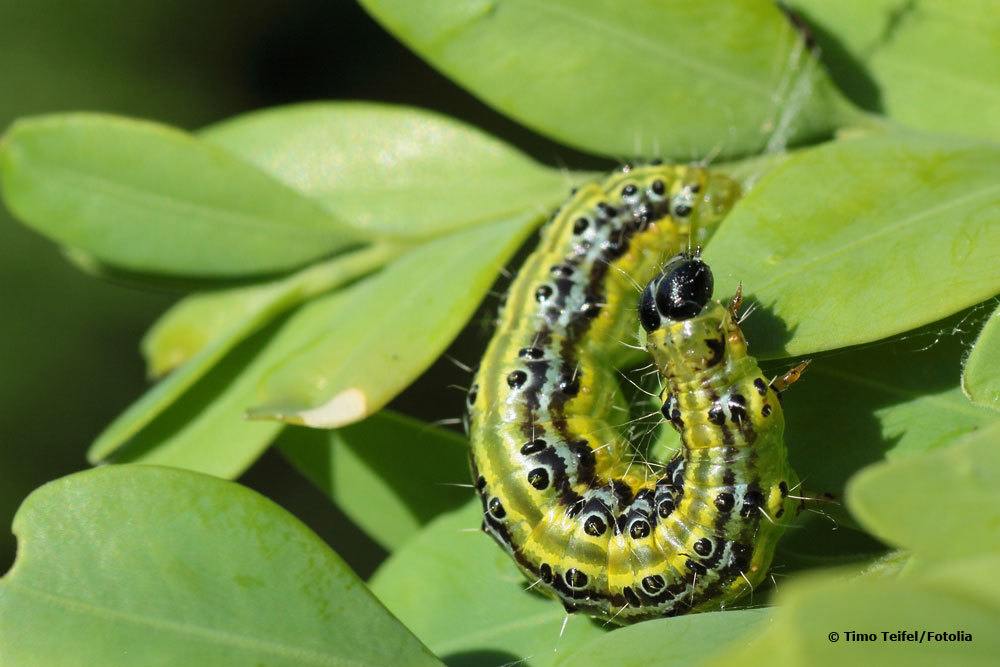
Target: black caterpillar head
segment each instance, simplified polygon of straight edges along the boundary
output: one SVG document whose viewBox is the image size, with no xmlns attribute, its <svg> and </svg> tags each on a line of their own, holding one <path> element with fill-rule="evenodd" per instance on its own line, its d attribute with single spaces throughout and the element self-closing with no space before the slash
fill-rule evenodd
<svg viewBox="0 0 1000 667">
<path fill-rule="evenodd" d="M 674 321 L 683 321 L 698 315 L 704 308 L 712 297 L 714 282 L 711 270 L 697 255 L 682 253 L 669 261 L 661 273 L 648 284 L 640 297 L 638 309 L 641 324 L 648 333 L 660 327 L 664 319 Z"/>
</svg>

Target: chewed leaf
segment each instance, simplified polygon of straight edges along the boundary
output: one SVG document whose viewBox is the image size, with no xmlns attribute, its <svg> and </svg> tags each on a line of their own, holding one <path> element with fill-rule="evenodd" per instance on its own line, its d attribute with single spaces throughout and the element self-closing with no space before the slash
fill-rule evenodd
<svg viewBox="0 0 1000 667">
<path fill-rule="evenodd" d="M 354 663 L 377 664 L 441 665 L 425 647 L 382 606 L 337 554 L 290 514 L 257 493 L 237 485 L 190 472 L 146 466 L 114 466 L 80 473 L 39 488 L 24 502 L 13 523 L 20 547 L 14 568 L 0 581 L 0 655 L 6 665 L 148 665 L 152 664 L 318 666 Z"/>
<path fill-rule="evenodd" d="M 753 154 L 775 139 L 796 141 L 829 134 L 851 111 L 810 57 L 794 27 L 774 4 L 767 2 L 613 2 L 581 0 L 447 2 L 439 0 L 362 0 L 364 7 L 404 43 L 448 76 L 492 106 L 545 135 L 581 149 L 618 158 L 639 155 L 695 159 L 717 154 L 727 156 Z"/>
<path fill-rule="evenodd" d="M 202 277 L 229 277 L 287 271 L 365 240 L 366 234 L 341 222 L 327 210 L 244 161 L 176 129 L 153 123 L 97 114 L 65 114 L 17 121 L 0 143 L 0 182 L 6 203 L 19 219 L 58 243 L 85 252 L 101 262 L 130 271 Z"/>
<path fill-rule="evenodd" d="M 532 211 L 544 212 L 555 205 L 578 176 L 543 167 L 510 146 L 477 129 L 450 118 L 422 109 L 360 102 L 331 102 L 298 105 L 251 113 L 211 127 L 201 133 L 202 138 L 229 150 L 318 202 L 338 216 L 374 234 L 424 239 L 470 226 L 487 224 Z"/>
<path fill-rule="evenodd" d="M 1000 305 L 984 325 L 984 326 L 966 360 L 962 374 L 962 389 L 973 403 L 1000 410 Z"/>
<path fill-rule="evenodd" d="M 353 521 L 389 551 L 396 549 L 427 523 L 442 512 L 456 508 L 472 495 L 468 477 L 468 449 L 464 438 L 453 432 L 383 409 L 362 422 L 332 431 L 289 427 L 275 443 L 300 471 L 337 504 Z"/>
<path fill-rule="evenodd" d="M 744 325 L 756 356 L 766 358 L 807 354 L 881 339 L 940 319 L 999 293 L 1000 273 L 996 269 L 996 250 L 1000 242 L 1000 147 L 911 134 L 892 133 L 836 142 L 800 152 L 773 169 L 736 206 L 709 245 L 705 256 L 716 271 L 716 295 L 726 299 L 742 282 L 744 295 L 763 306 Z"/>
<path fill-rule="evenodd" d="M 312 342 L 294 353 L 273 370 L 263 389 L 264 399 L 249 412 L 252 417 L 274 419 L 318 428 L 335 428 L 358 421 L 377 411 L 407 386 L 440 355 L 465 324 L 504 265 L 532 228 L 534 215 L 449 235 L 419 247 L 352 290 L 342 318 L 332 329 L 318 329 Z"/>
</svg>

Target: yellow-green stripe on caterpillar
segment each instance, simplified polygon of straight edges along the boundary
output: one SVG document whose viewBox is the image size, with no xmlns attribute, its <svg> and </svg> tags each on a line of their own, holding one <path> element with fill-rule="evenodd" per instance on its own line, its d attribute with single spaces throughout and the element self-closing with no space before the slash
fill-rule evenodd
<svg viewBox="0 0 1000 667">
<path fill-rule="evenodd" d="M 696 254 L 678 252 L 704 243 L 740 194 L 736 182 L 699 167 L 652 165 L 623 170 L 576 191 L 544 228 L 539 245 L 514 280 L 469 395 L 472 475 L 484 509 L 483 527 L 513 558 L 535 589 L 560 600 L 568 611 L 579 611 L 623 624 L 655 617 L 721 608 L 750 590 L 765 576 L 783 527 L 780 520 L 796 502 L 787 495 L 798 482 L 786 459 L 778 384 L 769 384 L 748 352 L 737 320 L 738 295 L 727 308 L 712 300 L 712 274 Z M 622 432 L 629 411 L 616 380 L 615 360 L 641 323 L 646 345 L 664 382 L 662 416 L 681 434 L 682 450 L 670 461 L 644 461 Z"/>
</svg>

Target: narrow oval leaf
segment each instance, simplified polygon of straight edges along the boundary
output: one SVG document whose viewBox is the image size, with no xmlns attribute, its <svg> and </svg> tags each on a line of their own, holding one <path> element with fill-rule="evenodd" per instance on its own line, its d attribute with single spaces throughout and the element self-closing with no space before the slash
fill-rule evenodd
<svg viewBox="0 0 1000 667">
<path fill-rule="evenodd" d="M 482 664 L 499 665 L 524 660 L 537 667 L 551 664 L 562 654 L 605 631 L 582 615 L 569 615 L 565 628 L 561 629 L 567 616 L 559 603 L 525 590 L 526 582 L 509 557 L 479 529 L 482 519 L 479 500 L 473 500 L 462 509 L 437 518 L 385 562 L 370 580 L 371 588 L 385 605 L 432 650 L 448 664 Z"/>
<path fill-rule="evenodd" d="M 846 481 L 860 469 L 886 459 L 903 459 L 945 445 L 996 420 L 996 412 L 970 404 L 959 388 L 959 362 L 966 348 L 962 338 L 953 334 L 957 319 L 945 321 L 925 332 L 899 341 L 853 350 L 838 351 L 815 359 L 801 380 L 785 393 L 786 438 L 791 462 L 804 482 L 804 490 L 813 493 L 830 492 L 841 498 Z M 791 363 L 770 368 L 776 374 L 785 371 Z"/>
<path fill-rule="evenodd" d="M 440 664 L 415 637 L 383 608 L 342 560 L 293 516 L 254 492 L 234 484 L 185 471 L 143 466 L 105 467 L 73 475 L 40 488 L 26 500 L 13 521 L 20 548 L 15 565 L 0 583 L 0 664 L 48 667 L 63 665 L 247 665 Z"/>
<path fill-rule="evenodd" d="M 968 398 L 978 404 L 1000 410 L 1000 305 L 985 324 L 965 362 L 962 375 L 962 388 Z"/>
<path fill-rule="evenodd" d="M 850 581 L 832 575 L 814 576 L 784 583 L 780 589 L 773 623 L 751 642 L 737 645 L 708 663 L 720 667 L 739 665 L 767 665 L 771 667 L 874 665 L 893 667 L 952 665 L 993 665 L 1000 650 L 1000 641 L 995 630 L 1000 620 L 1000 603 L 995 597 L 985 605 L 981 594 L 974 596 L 937 582 L 918 579 L 860 578 Z M 980 573 L 990 579 L 995 578 L 995 571 L 978 568 L 968 574 L 970 579 Z M 968 634 L 972 641 L 958 641 L 958 630 Z M 889 634 L 905 632 L 917 634 L 911 639 Z M 848 632 L 875 634 L 871 640 Z M 952 633 L 952 640 L 942 637 L 943 633 Z"/>
<path fill-rule="evenodd" d="M 102 446 L 102 454 L 114 463 L 139 462 L 173 466 L 230 478 L 244 471 L 267 448 L 285 424 L 269 420 L 247 420 L 247 410 L 264 399 L 264 379 L 301 351 L 308 350 L 345 326 L 352 327 L 361 338 L 377 330 L 356 325 L 360 313 L 364 313 L 373 293 L 383 300 L 381 306 L 396 304 L 401 290 L 412 282 L 412 275 L 403 276 L 402 282 L 381 281 L 387 269 L 346 288 L 314 299 L 253 335 L 216 362 L 207 373 L 185 391 L 166 400 L 149 399 L 157 414 L 127 440 L 109 437 Z M 493 239 L 493 245 L 475 257 L 484 264 L 475 268 L 491 275 L 480 287 L 471 280 L 465 284 L 468 290 L 454 299 L 464 307 L 474 308 L 497 270 L 489 261 L 493 256 L 499 266 L 512 250 L 503 244 L 515 244 L 532 227 L 529 220 L 510 222 L 447 237 L 426 247 L 430 247 L 456 239 Z M 381 384 L 388 401 L 408 384 L 402 373 L 419 374 L 439 353 L 428 353 L 426 357 L 411 357 L 404 361 L 393 359 L 392 364 L 399 375 L 389 375 L 394 384 Z M 468 314 L 455 321 L 447 340 L 440 343 L 445 347 L 464 322 Z M 386 369 L 379 368 L 365 381 L 378 384 Z M 131 432 L 126 421 L 114 428 L 120 433 Z M 473 243 L 459 246 L 459 251 L 477 247 Z M 137 408 L 133 416 L 140 419 L 145 413 Z M 382 344 L 381 339 L 372 339 L 373 346 Z M 371 286 L 377 280 L 378 290 Z"/>
<path fill-rule="evenodd" d="M 812 27 L 831 75 L 852 100 L 864 107 L 920 129 L 989 138 L 994 141 L 1000 139 L 1000 96 L 997 89 L 996 45 L 1000 40 L 1000 17 L 995 0 L 923 0 L 901 3 L 897 0 L 793 0 L 789 3 Z"/>
<path fill-rule="evenodd" d="M 268 283 L 196 295 L 184 299 L 167 312 L 148 334 L 143 344 L 151 373 L 161 373 L 184 361 L 183 366 L 153 387 L 116 419 L 95 441 L 88 452 L 88 460 L 95 464 L 109 456 L 165 411 L 242 341 L 287 310 L 308 298 L 374 269 L 397 251 L 381 246 L 372 247 L 347 254 L 298 272 L 284 279 Z"/>
<path fill-rule="evenodd" d="M 482 1 L 457 3 L 444 0 L 362 0 L 362 5 L 392 33 L 435 67 L 495 108 L 546 135 L 583 150 L 614 157 L 641 155 L 701 159 L 710 154 L 741 155 L 757 152 L 775 137 L 796 141 L 827 135 L 848 112 L 846 105 L 805 50 L 797 32 L 773 3 L 688 0 L 680 2 L 610 2 L 606 0 Z"/>
<path fill-rule="evenodd" d="M 334 327 L 316 330 L 314 341 L 281 363 L 266 381 L 263 401 L 249 412 L 252 417 L 273 419 L 320 428 L 334 428 L 358 421 L 379 410 L 423 372 L 442 352 L 463 327 L 506 262 L 531 229 L 535 215 L 453 234 L 420 246 L 353 290 L 342 319 Z"/>
<path fill-rule="evenodd" d="M 136 408 L 132 415 L 144 425 L 134 432 L 125 416 L 95 443 L 91 457 L 96 458 L 95 451 L 108 461 L 120 463 L 150 463 L 187 469 L 227 478 L 235 478 L 257 459 L 283 428 L 284 424 L 268 421 L 250 421 L 245 418 L 247 409 L 259 400 L 262 377 L 279 362 L 314 338 L 317 330 L 330 330 L 345 313 L 343 307 L 356 285 L 313 300 L 254 334 L 223 356 L 196 382 L 185 391 L 170 396 L 160 395 L 155 399 L 143 397 L 139 403 L 147 402 L 154 418 L 146 421 L 145 412 Z M 126 439 L 111 435 L 132 434 Z"/>
<path fill-rule="evenodd" d="M 211 127 L 201 133 L 201 137 L 245 159 L 318 202 L 340 218 L 377 235 L 423 238 L 518 216 L 529 210 L 544 213 L 555 206 L 579 177 L 543 167 L 510 146 L 477 129 L 441 115 L 417 108 L 357 102 L 309 103 L 251 113 Z"/>
<path fill-rule="evenodd" d="M 1000 416 L 992 424 L 966 436 L 950 446 L 920 456 L 873 466 L 859 473 L 848 487 L 847 498 L 852 512 L 867 529 L 886 542 L 914 550 L 917 554 L 940 558 L 972 556 L 986 552 L 1000 552 Z"/>
<path fill-rule="evenodd" d="M 198 293 L 182 299 L 163 314 L 142 339 L 141 348 L 150 377 L 159 377 L 183 364 L 207 347 L 229 338 L 240 340 L 257 328 L 255 324 L 265 323 L 290 307 L 377 269 L 398 255 L 401 249 L 383 245 L 373 245 L 309 267 L 279 280 L 242 287 Z"/>
<path fill-rule="evenodd" d="M 160 316 L 141 341 L 140 348 L 146 364 L 148 378 L 158 379 L 186 364 L 184 371 L 195 368 L 204 371 L 235 344 L 269 321 L 284 309 L 283 302 L 290 301 L 289 284 L 285 279 L 248 286 L 197 293 L 181 299 Z M 191 364 L 186 363 L 200 354 L 203 359 Z M 205 349 L 211 346 L 216 353 L 205 355 Z M 171 375 L 171 381 L 182 373 Z"/>
<path fill-rule="evenodd" d="M 337 504 L 352 521 L 389 551 L 395 550 L 432 519 L 445 511 L 456 509 L 471 497 L 468 468 L 468 450 L 466 440 L 457 434 L 388 410 L 382 410 L 362 421 L 334 431 L 289 427 L 275 443 L 302 473 Z"/>
<path fill-rule="evenodd" d="M 173 128 L 153 123 L 97 114 L 68 114 L 25 119 L 12 126 L 0 145 L 0 183 L 6 203 L 21 221 L 58 243 L 82 251 L 109 265 L 139 272 L 224 277 L 285 271 L 338 251 L 365 238 L 360 231 L 340 223 L 333 214 L 245 162 Z"/>
<path fill-rule="evenodd" d="M 670 664 L 691 666 L 701 664 L 729 646 L 735 645 L 766 627 L 773 613 L 771 609 L 749 609 L 747 610 L 704 613 L 655 620 L 630 626 L 599 636 L 560 656 L 555 665 L 582 666 L 649 667 L 660 664 L 669 658 Z"/>
<path fill-rule="evenodd" d="M 745 324 L 756 356 L 766 358 L 797 355 L 873 341 L 937 320 L 1000 293 L 1000 273 L 996 269 L 996 250 L 1000 245 L 1000 148 L 940 138 L 898 133 L 835 142 L 800 152 L 773 169 L 736 206 L 709 245 L 706 256 L 716 271 L 716 295 L 726 299 L 741 282 L 748 299 L 762 306 Z"/>
</svg>

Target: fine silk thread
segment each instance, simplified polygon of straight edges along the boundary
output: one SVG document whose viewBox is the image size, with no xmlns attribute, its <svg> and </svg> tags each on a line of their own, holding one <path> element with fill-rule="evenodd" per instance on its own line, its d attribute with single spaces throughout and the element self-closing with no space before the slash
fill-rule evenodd
<svg viewBox="0 0 1000 667">
<path fill-rule="evenodd" d="M 655 164 L 621 171 L 577 190 L 544 227 L 539 245 L 515 278 L 468 397 L 473 481 L 484 507 L 483 527 L 512 557 L 537 590 L 562 602 L 565 608 L 625 624 L 656 617 L 721 608 L 753 589 L 765 576 L 794 500 L 787 496 L 798 482 L 786 459 L 779 391 L 798 375 L 769 384 L 748 352 L 738 321 L 739 295 L 726 307 L 712 300 L 712 274 L 696 253 L 680 252 L 704 244 L 740 193 L 736 182 L 703 168 Z M 647 460 L 623 434 L 629 412 L 615 376 L 627 341 L 641 325 L 641 336 L 663 380 L 662 416 L 681 436 L 682 449 L 671 460 Z"/>
</svg>

